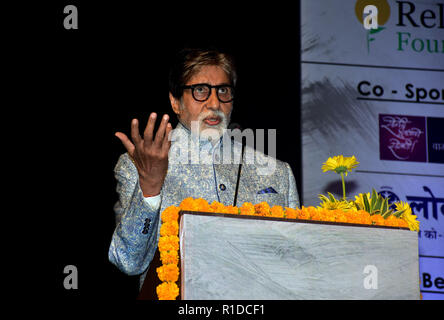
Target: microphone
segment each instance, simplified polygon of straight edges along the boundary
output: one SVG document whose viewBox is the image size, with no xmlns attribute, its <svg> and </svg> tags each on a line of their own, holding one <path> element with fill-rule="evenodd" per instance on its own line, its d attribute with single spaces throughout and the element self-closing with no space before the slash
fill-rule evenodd
<svg viewBox="0 0 444 320">
<path fill-rule="evenodd" d="M 233 205 L 235 208 L 237 205 L 237 201 L 239 186 L 242 169 L 245 146 L 245 145 L 242 138 L 241 142 L 242 146 L 241 160 L 239 166 L 237 178 L 235 193 Z M 230 123 L 229 127 L 227 128 L 231 130 L 238 129 L 242 131 L 242 128 L 240 124 L 236 123 Z"/>
</svg>

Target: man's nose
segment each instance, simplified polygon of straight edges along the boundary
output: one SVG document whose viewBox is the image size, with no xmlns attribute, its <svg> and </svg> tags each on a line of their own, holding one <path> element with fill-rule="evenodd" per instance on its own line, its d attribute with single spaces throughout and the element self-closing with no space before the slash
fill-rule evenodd
<svg viewBox="0 0 444 320">
<path fill-rule="evenodd" d="M 217 88 L 212 88 L 210 96 L 207 101 L 206 106 L 208 109 L 215 110 L 219 110 L 221 106 L 220 107 L 220 102 L 217 95 Z"/>
</svg>

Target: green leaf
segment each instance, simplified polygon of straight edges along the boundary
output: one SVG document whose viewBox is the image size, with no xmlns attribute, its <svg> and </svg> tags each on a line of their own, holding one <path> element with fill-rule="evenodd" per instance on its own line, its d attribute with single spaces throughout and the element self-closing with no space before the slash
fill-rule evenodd
<svg viewBox="0 0 444 320">
<path fill-rule="evenodd" d="M 392 215 L 393 211 L 393 209 L 391 209 L 382 215 L 384 219 L 386 219 L 390 216 Z"/>
<path fill-rule="evenodd" d="M 395 217 L 400 218 L 403 213 L 406 212 L 407 209 L 402 209 L 404 210 L 397 211 L 393 214 Z"/>
<path fill-rule="evenodd" d="M 370 201 L 370 209 L 372 212 L 376 209 L 377 195 L 375 189 L 372 189 L 372 193 Z"/>
<path fill-rule="evenodd" d="M 329 192 L 328 193 L 329 197 L 331 202 L 336 202 L 336 200 L 334 196 Z"/>
<path fill-rule="evenodd" d="M 375 202 L 375 207 L 372 209 L 374 210 L 376 209 L 381 212 L 381 210 L 383 199 L 382 197 L 378 195 L 378 196 Z"/>
<path fill-rule="evenodd" d="M 378 194 L 374 188 L 372 188 L 372 196 L 371 194 L 372 200 L 374 198 L 375 200 L 378 196 Z"/>
<path fill-rule="evenodd" d="M 367 198 L 367 195 L 365 194 L 363 194 L 364 207 L 365 211 L 369 212 L 370 214 L 371 212 L 369 202 Z"/>
<path fill-rule="evenodd" d="M 381 31 L 385 29 L 385 27 L 380 27 L 376 29 L 370 29 L 369 33 L 371 34 L 375 34 L 380 32 Z"/>
<path fill-rule="evenodd" d="M 382 203 L 382 207 L 381 210 L 384 214 L 388 209 L 388 198 L 385 198 Z"/>
</svg>

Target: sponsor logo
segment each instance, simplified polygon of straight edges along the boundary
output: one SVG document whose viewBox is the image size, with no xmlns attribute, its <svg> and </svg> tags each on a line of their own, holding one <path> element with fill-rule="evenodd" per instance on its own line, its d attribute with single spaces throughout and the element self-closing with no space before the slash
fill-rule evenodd
<svg viewBox="0 0 444 320">
<path fill-rule="evenodd" d="M 366 36 L 367 50 L 370 54 L 370 46 L 371 42 L 376 40 L 376 34 L 377 34 L 385 29 L 384 25 L 386 24 L 390 17 L 391 9 L 387 1 L 388 0 L 358 0 L 355 5 L 355 13 L 358 20 L 363 26 L 366 31 Z"/>
<path fill-rule="evenodd" d="M 434 163 L 444 163 L 444 118 L 431 117 L 427 117 L 428 146 L 428 161 Z"/>
<path fill-rule="evenodd" d="M 397 19 L 395 24 L 390 27 L 392 34 L 393 48 L 398 51 L 405 52 L 412 52 L 430 54 L 444 54 L 444 39 L 438 39 L 434 36 L 439 33 L 430 32 L 431 38 L 425 38 L 421 35 L 416 34 L 416 30 L 425 29 L 425 30 L 444 29 L 444 2 L 439 2 L 426 4 L 422 3 L 415 3 L 411 1 L 396 1 L 396 5 L 391 8 L 387 0 L 357 0 L 355 4 L 355 14 L 358 20 L 362 24 L 366 34 L 367 51 L 370 55 L 371 44 L 375 43 L 378 35 L 382 31 L 388 28 L 383 26 L 389 21 L 391 17 Z"/>
<path fill-rule="evenodd" d="M 395 207 L 394 203 L 400 201 L 400 198 L 393 192 L 391 187 L 386 186 L 382 186 L 380 191 L 378 193 L 383 196 L 383 197 L 388 199 L 388 203 L 390 206 L 390 208 L 395 209 Z"/>
<path fill-rule="evenodd" d="M 379 114 L 379 121 L 380 145 L 380 160 L 411 161 L 426 162 L 426 138 L 425 117 L 399 115 Z"/>
<path fill-rule="evenodd" d="M 385 114 L 379 114 L 379 125 L 380 157 L 381 160 L 404 161 L 427 162 L 434 163 L 444 163 L 444 132 L 442 129 L 444 126 L 444 118 Z"/>
</svg>

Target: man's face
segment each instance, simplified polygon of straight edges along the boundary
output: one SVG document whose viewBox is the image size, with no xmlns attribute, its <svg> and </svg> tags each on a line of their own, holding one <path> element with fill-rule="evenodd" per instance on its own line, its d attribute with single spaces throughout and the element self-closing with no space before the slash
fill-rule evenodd
<svg viewBox="0 0 444 320">
<path fill-rule="evenodd" d="M 207 101 L 202 102 L 196 101 L 193 97 L 191 89 L 185 89 L 181 100 L 176 99 L 170 95 L 170 98 L 174 112 L 178 115 L 180 121 L 190 129 L 198 125 L 201 136 L 209 135 L 219 137 L 222 135 L 223 131 L 228 126 L 233 106 L 233 102 L 225 103 L 219 101 L 215 88 L 213 88 L 210 96 Z M 223 69 L 217 66 L 203 66 L 201 70 L 190 79 L 185 85 L 190 85 L 206 83 L 212 86 L 226 84 L 230 84 L 229 78 Z"/>
</svg>

